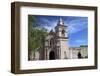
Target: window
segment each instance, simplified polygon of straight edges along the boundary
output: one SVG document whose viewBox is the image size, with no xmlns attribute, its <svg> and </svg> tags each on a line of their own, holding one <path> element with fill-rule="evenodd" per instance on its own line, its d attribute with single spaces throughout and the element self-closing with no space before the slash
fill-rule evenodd
<svg viewBox="0 0 100 76">
<path fill-rule="evenodd" d="M 65 50 L 64 52 L 64 56 L 66 60 L 67 59 L 67 55 Z"/>
<path fill-rule="evenodd" d="M 62 30 L 62 36 L 65 36 L 65 30 Z"/>
<path fill-rule="evenodd" d="M 52 43 L 52 42 L 51 38 L 50 41 L 50 47 Z"/>
</svg>

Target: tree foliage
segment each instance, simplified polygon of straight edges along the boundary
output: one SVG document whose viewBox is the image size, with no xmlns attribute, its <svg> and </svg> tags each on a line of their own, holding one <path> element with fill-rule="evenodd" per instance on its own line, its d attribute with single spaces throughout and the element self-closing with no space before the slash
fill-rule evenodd
<svg viewBox="0 0 100 76">
<path fill-rule="evenodd" d="M 41 28 L 38 24 L 37 26 L 37 22 L 34 16 L 29 15 L 28 18 L 28 48 L 31 52 L 31 50 L 34 51 L 38 51 L 38 49 L 40 49 L 43 45 L 43 41 L 47 35 L 48 34 L 46 29 L 45 28 Z"/>
</svg>

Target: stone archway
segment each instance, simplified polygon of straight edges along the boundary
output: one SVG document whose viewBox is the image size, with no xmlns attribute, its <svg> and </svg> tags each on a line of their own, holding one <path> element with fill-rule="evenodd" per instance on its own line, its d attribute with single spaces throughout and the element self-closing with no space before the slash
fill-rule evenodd
<svg viewBox="0 0 100 76">
<path fill-rule="evenodd" d="M 53 51 L 52 50 L 49 54 L 49 60 L 54 60 L 55 58 L 55 52 Z"/>
</svg>

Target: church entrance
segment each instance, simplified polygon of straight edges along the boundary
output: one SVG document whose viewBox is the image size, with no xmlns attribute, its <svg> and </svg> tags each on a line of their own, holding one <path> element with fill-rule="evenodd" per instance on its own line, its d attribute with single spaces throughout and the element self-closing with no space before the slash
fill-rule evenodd
<svg viewBox="0 0 100 76">
<path fill-rule="evenodd" d="M 51 51 L 49 54 L 49 60 L 54 60 L 55 59 L 55 55 L 54 51 Z"/>
</svg>

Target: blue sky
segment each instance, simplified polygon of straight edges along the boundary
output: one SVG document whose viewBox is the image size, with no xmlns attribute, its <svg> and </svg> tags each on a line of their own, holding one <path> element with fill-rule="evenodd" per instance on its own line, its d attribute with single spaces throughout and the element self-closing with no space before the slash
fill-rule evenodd
<svg viewBox="0 0 100 76">
<path fill-rule="evenodd" d="M 65 25 L 69 27 L 67 29 L 68 31 L 68 35 L 69 39 L 68 44 L 70 47 L 79 47 L 81 45 L 88 45 L 88 17 L 79 17 L 75 16 L 77 17 L 73 16 L 46 16 L 42 15 L 44 16 L 40 15 L 34 15 L 34 16 L 36 19 L 39 25 L 46 28 L 48 31 L 49 32 L 52 28 L 54 31 L 54 27 L 58 24 L 57 23 L 61 17 L 63 20 Z"/>
</svg>

